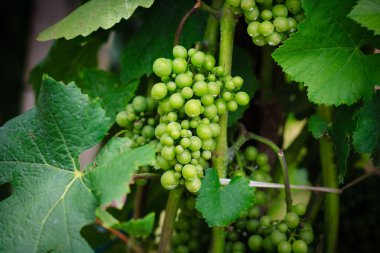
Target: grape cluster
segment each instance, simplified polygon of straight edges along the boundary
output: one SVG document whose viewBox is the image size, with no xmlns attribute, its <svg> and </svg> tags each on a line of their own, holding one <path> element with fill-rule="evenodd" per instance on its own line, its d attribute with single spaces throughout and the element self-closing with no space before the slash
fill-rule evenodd
<svg viewBox="0 0 380 253">
<path fill-rule="evenodd" d="M 193 48 L 187 50 L 181 46 L 175 46 L 172 51 L 175 59 L 157 58 L 153 65 L 153 71 L 162 80 L 152 86 L 151 97 L 159 101 L 158 112 L 160 116 L 160 121 L 155 130 L 155 136 L 160 142 L 157 146 L 158 155 L 156 161 L 156 167 L 165 170 L 161 178 L 161 183 L 165 189 L 173 189 L 182 183 L 191 192 L 197 192 L 201 186 L 200 179 L 203 175 L 203 168 L 208 166 L 208 161 L 211 157 L 216 145 L 215 138 L 220 134 L 219 116 L 227 111 L 236 111 L 239 105 L 248 105 L 249 97 L 247 93 L 239 91 L 243 84 L 243 79 L 238 76 L 233 77 L 225 73 L 222 67 L 215 67 L 215 57 Z"/>
<path fill-rule="evenodd" d="M 157 120 L 156 118 L 157 114 L 156 110 L 157 108 L 157 104 L 154 100 L 149 97 L 140 96 L 136 96 L 126 107 L 125 111 L 119 112 L 116 116 L 116 123 L 121 127 L 126 129 L 126 134 L 132 141 L 132 147 L 137 147 L 145 144 L 149 142 L 154 139 L 155 128 L 157 124 Z"/>
<path fill-rule="evenodd" d="M 297 24 L 304 19 L 304 13 L 301 4 L 301 0 L 244 0 L 227 0 L 234 10 L 236 14 L 244 13 L 245 21 L 248 23 L 247 32 L 252 38 L 253 43 L 258 46 L 263 46 L 267 44 L 271 46 L 277 46 L 286 39 L 289 34 L 294 33 L 297 29 Z"/>
<path fill-rule="evenodd" d="M 202 218 L 200 213 L 195 210 L 195 200 L 193 197 L 189 197 L 183 204 L 180 209 L 180 213 L 174 229 L 172 240 L 172 253 L 195 253 L 202 252 L 209 246 L 210 234 L 210 229 L 207 225 Z"/>
<path fill-rule="evenodd" d="M 306 207 L 302 204 L 298 204 L 293 207 L 293 211 L 286 214 L 283 220 L 272 220 L 270 216 L 261 214 L 260 208 L 256 206 L 250 209 L 247 214 L 243 215 L 234 225 L 230 227 L 228 232 L 225 252 L 237 253 L 248 252 L 259 252 L 298 253 L 308 253 L 308 245 L 313 241 L 314 237 L 313 231 L 311 225 L 302 221 L 300 217 L 305 213 Z"/>
</svg>

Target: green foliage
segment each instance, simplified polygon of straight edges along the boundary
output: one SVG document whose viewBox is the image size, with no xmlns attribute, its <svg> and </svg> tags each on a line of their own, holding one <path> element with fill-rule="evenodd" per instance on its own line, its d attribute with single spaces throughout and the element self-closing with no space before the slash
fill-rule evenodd
<svg viewBox="0 0 380 253">
<path fill-rule="evenodd" d="M 140 7 L 148 8 L 153 4 L 154 0 L 115 0 L 111 1 L 97 0 L 90 0 L 75 10 L 69 15 L 52 26 L 48 28 L 39 34 L 37 40 L 43 41 L 61 38 L 71 39 L 79 35 L 86 36 L 99 29 L 99 28 L 108 29 L 120 22 L 121 19 L 128 19 L 133 14 L 137 7 L 142 6 Z"/>
<path fill-rule="evenodd" d="M 102 106 L 106 111 L 107 116 L 111 118 L 114 122 L 116 113 L 125 109 L 125 107 L 132 98 L 139 84 L 136 80 L 126 84 L 120 84 L 120 82 L 116 75 L 110 73 L 105 71 L 93 69 L 85 69 L 81 74 L 81 88 L 83 92 L 87 94 L 93 99 L 99 99 L 99 101 Z"/>
<path fill-rule="evenodd" d="M 83 175 L 78 166 L 78 158 L 80 153 L 99 142 L 104 136 L 109 127 L 109 121 L 98 103 L 90 103 L 87 96 L 82 95 L 79 89 L 73 83 L 66 85 L 56 82 L 49 77 L 45 77 L 41 88 L 41 92 L 36 107 L 22 115 L 6 123 L 0 130 L 0 184 L 7 182 L 12 184 L 13 192 L 10 197 L 0 202 L 0 226 L 2 230 L 0 237 L 0 252 L 93 252 L 87 244 L 81 237 L 79 232 L 82 226 L 94 221 L 95 217 L 94 212 L 97 204 L 95 199 L 88 187 L 83 180 Z"/>
<path fill-rule="evenodd" d="M 313 115 L 309 118 L 308 125 L 308 129 L 312 134 L 314 138 L 318 139 L 322 137 L 325 133 L 328 127 L 328 122 L 320 116 L 318 115 Z"/>
<path fill-rule="evenodd" d="M 207 169 L 205 177 L 202 180 L 202 186 L 199 192 L 199 195 L 196 200 L 196 208 L 203 216 L 209 226 L 225 226 L 236 220 L 241 214 L 245 212 L 255 203 L 255 199 L 253 189 L 249 187 L 249 180 L 244 177 L 234 177 L 229 184 L 225 186 L 221 186 L 217 173 L 215 169 Z"/>
<path fill-rule="evenodd" d="M 148 75 L 152 73 L 152 64 L 155 59 L 161 57 L 171 58 L 173 41 L 175 32 L 180 21 L 186 12 L 191 8 L 194 3 L 190 1 L 182 0 L 173 1 L 167 0 L 160 0 L 152 8 L 144 12 L 144 22 L 139 29 L 126 44 L 122 54 L 121 63 L 121 80 L 126 83 L 139 78 L 144 75 Z M 202 38 L 205 21 L 205 17 L 204 13 L 195 13 L 186 23 L 182 32 L 180 44 L 188 48 L 193 43 L 198 41 Z"/>
<path fill-rule="evenodd" d="M 106 34 L 97 34 L 97 35 L 84 38 L 77 38 L 69 41 L 62 39 L 54 42 L 46 58 L 33 69 L 29 77 L 29 81 L 38 95 L 43 74 L 47 74 L 58 80 L 65 82 L 78 81 L 79 79 L 79 73 L 85 68 L 97 67 L 97 54 L 100 47 L 105 41 L 107 37 Z"/>
<path fill-rule="evenodd" d="M 374 30 L 376 35 L 380 35 L 380 18 L 379 20 L 380 12 L 380 1 L 378 0 L 359 0 L 358 3 L 347 16 L 351 18 L 363 26 L 366 27 L 371 30 Z"/>
<path fill-rule="evenodd" d="M 152 232 L 155 218 L 155 213 L 151 213 L 140 219 L 132 219 L 126 222 L 125 222 L 115 225 L 115 228 L 124 230 L 125 231 L 129 234 L 133 236 L 141 237 L 145 237 L 149 235 Z"/>
<path fill-rule="evenodd" d="M 365 102 L 363 107 L 358 111 L 356 115 L 357 121 L 357 126 L 353 134 L 353 143 L 356 151 L 362 153 L 373 153 L 380 144 L 380 108 L 380 94 L 378 91 L 370 101 Z"/>
<path fill-rule="evenodd" d="M 244 79 L 244 83 L 240 91 L 248 92 L 247 93 L 252 100 L 256 90 L 260 87 L 258 81 L 253 73 L 253 65 L 252 60 L 248 54 L 244 50 L 240 48 L 235 48 L 234 51 L 232 69 L 232 74 L 242 77 Z M 245 106 L 238 107 L 237 111 L 229 113 L 228 121 L 228 125 L 231 126 L 237 122 L 243 115 L 246 109 L 248 109 L 249 105 Z"/>
<path fill-rule="evenodd" d="M 155 158 L 155 150 L 153 145 L 148 144 L 132 150 L 130 146 L 131 142 L 128 138 L 114 138 L 104 147 L 104 151 L 99 154 L 99 158 L 89 167 L 91 172 L 86 175 L 86 179 L 88 180 L 92 190 L 99 201 L 100 205 L 104 206 L 110 204 L 113 200 L 120 209 L 122 204 L 121 199 L 125 193 L 129 193 L 130 189 L 129 186 L 133 173 L 136 172 L 139 166 L 151 164 Z"/>
<path fill-rule="evenodd" d="M 0 237 L 0 252 L 45 252 L 53 250 L 55 252 L 93 252 L 87 244 L 80 236 L 79 230 L 85 225 L 95 220 L 95 210 L 98 204 L 95 197 L 99 197 L 102 205 L 119 198 L 128 191 L 131 174 L 138 166 L 150 163 L 154 158 L 154 148 L 147 145 L 135 150 L 129 149 L 128 140 L 111 141 L 101 153 L 94 164 L 85 170 L 80 170 L 78 160 L 80 153 L 93 146 L 103 139 L 110 125 L 110 121 L 98 102 L 90 102 L 88 96 L 81 94 L 80 90 L 72 83 L 65 85 L 45 76 L 41 87 L 41 91 L 36 107 L 24 114 L 6 123 L 0 130 L 0 184 L 8 182 L 13 186 L 13 192 L 10 197 L 0 202 L 1 214 L 0 224 L 4 232 Z M 15 226 L 19 221 L 23 221 L 23 226 Z M 102 188 L 105 184 L 107 189 Z"/>
<path fill-rule="evenodd" d="M 374 85 L 380 81 L 380 72 L 376 70 L 380 63 L 380 54 L 365 55 L 360 49 L 363 45 L 375 43 L 372 33 L 368 31 L 346 17 L 354 4 L 355 0 L 343 1 L 325 1 L 305 1 L 303 5 L 307 16 L 306 20 L 299 25 L 299 31 L 288 39 L 283 45 L 273 53 L 274 60 L 295 80 L 304 83 L 308 88 L 308 97 L 312 102 L 329 105 L 352 104 L 363 97 L 369 98 L 373 92 Z"/>
</svg>

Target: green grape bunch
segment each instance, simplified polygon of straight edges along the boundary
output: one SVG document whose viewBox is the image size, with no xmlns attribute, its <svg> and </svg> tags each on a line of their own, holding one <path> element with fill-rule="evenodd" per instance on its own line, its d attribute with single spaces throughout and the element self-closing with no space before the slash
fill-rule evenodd
<svg viewBox="0 0 380 253">
<path fill-rule="evenodd" d="M 155 139 L 155 128 L 157 124 L 157 105 L 156 101 L 149 97 L 140 96 L 136 96 L 126 107 L 124 111 L 120 111 L 116 116 L 116 122 L 120 127 L 125 128 L 125 135 L 129 137 L 132 141 L 132 147 L 137 147 L 145 144 Z"/>
<path fill-rule="evenodd" d="M 173 51 L 174 59 L 159 58 L 154 61 L 153 72 L 162 79 L 152 87 L 151 94 L 152 98 L 160 102 L 157 110 L 160 117 L 159 122 L 155 130 L 155 136 L 160 142 L 157 146 L 157 152 L 156 167 L 165 171 L 161 177 L 161 183 L 164 188 L 171 190 L 182 184 L 191 192 L 196 193 L 200 188 L 203 171 L 208 165 L 216 146 L 216 138 L 219 134 L 221 129 L 219 124 L 220 116 L 228 111 L 236 111 L 239 106 L 248 105 L 250 98 L 246 92 L 239 91 L 243 84 L 243 79 L 238 76 L 233 77 L 225 73 L 223 67 L 214 65 L 216 61 L 213 56 L 192 48 L 187 50 L 182 46 L 174 46 Z"/>
<path fill-rule="evenodd" d="M 276 46 L 283 42 L 289 35 L 297 31 L 297 24 L 305 19 L 304 13 L 301 4 L 301 0 L 243 0 L 227 0 L 226 2 L 231 6 L 236 14 L 243 14 L 246 22 L 248 25 L 247 32 L 252 38 L 253 43 L 258 46 L 263 46 L 267 44 L 271 46 Z"/>
</svg>

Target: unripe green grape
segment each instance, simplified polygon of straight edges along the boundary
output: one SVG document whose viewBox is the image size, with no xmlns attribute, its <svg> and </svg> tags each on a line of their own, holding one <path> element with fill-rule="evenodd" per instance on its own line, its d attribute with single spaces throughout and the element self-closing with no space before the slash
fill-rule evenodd
<svg viewBox="0 0 380 253">
<path fill-rule="evenodd" d="M 252 220 L 248 220 L 246 224 L 246 228 L 248 232 L 252 233 L 257 231 L 260 226 L 260 224 L 258 220 L 256 219 L 250 219 Z"/>
<path fill-rule="evenodd" d="M 274 29 L 273 24 L 269 21 L 266 20 L 262 22 L 259 25 L 259 31 L 261 35 L 266 36 L 271 35 L 269 34 L 273 33 Z"/>
<path fill-rule="evenodd" d="M 292 248 L 291 244 L 287 241 L 284 240 L 284 241 L 279 242 L 277 246 L 277 249 L 278 253 L 291 253 L 292 249 Z"/>
<path fill-rule="evenodd" d="M 273 15 L 271 11 L 269 10 L 263 10 L 261 13 L 261 17 L 263 20 L 267 20 L 268 21 L 272 19 Z"/>
<path fill-rule="evenodd" d="M 180 131 L 178 130 L 173 130 L 170 135 L 171 135 L 172 138 L 176 140 L 177 139 L 180 137 Z"/>
<path fill-rule="evenodd" d="M 172 52 L 174 57 L 177 58 L 187 58 L 187 52 L 186 48 L 180 45 L 178 45 L 174 47 Z"/>
<path fill-rule="evenodd" d="M 189 148 L 190 148 L 191 151 L 196 151 L 200 150 L 200 149 L 202 146 L 202 141 L 199 137 L 195 136 L 191 136 L 193 137 L 190 137 L 191 144 Z"/>
<path fill-rule="evenodd" d="M 174 168 L 176 172 L 181 172 L 183 167 L 183 165 L 181 164 L 175 164 Z"/>
<path fill-rule="evenodd" d="M 209 119 L 211 119 L 215 117 L 217 115 L 218 111 L 216 106 L 214 105 L 216 104 L 212 104 L 210 105 L 205 107 L 204 115 Z"/>
<path fill-rule="evenodd" d="M 287 239 L 285 234 L 284 234 L 277 230 L 275 230 L 271 233 L 270 237 L 272 241 L 272 242 L 276 247 L 281 241 L 285 241 Z"/>
<path fill-rule="evenodd" d="M 266 153 L 260 153 L 259 155 L 258 153 L 257 160 L 258 165 L 262 166 L 263 165 L 267 164 L 268 162 L 268 155 L 267 157 Z"/>
<path fill-rule="evenodd" d="M 234 78 L 232 79 L 235 85 L 236 90 L 237 89 L 240 89 L 242 86 L 244 81 L 243 78 L 242 78 L 239 76 L 234 76 L 236 77 L 232 77 Z"/>
<path fill-rule="evenodd" d="M 274 18 L 281 17 L 287 17 L 288 13 L 288 10 L 285 5 L 281 4 L 276 4 L 278 5 L 275 5 L 272 9 L 273 16 Z"/>
<path fill-rule="evenodd" d="M 177 58 L 172 61 L 172 71 L 177 74 L 186 72 L 187 70 L 187 61 L 183 58 Z"/>
<path fill-rule="evenodd" d="M 212 136 L 212 130 L 210 126 L 208 125 L 203 124 L 199 125 L 196 129 L 196 132 L 199 138 L 203 139 L 201 140 L 206 140 L 211 138 Z"/>
<path fill-rule="evenodd" d="M 252 175 L 252 178 L 256 181 L 262 182 L 266 182 L 266 175 L 268 174 L 259 170 L 255 170 Z"/>
<path fill-rule="evenodd" d="M 140 129 L 138 130 L 143 129 L 141 128 L 145 125 L 139 120 L 137 120 L 133 122 L 133 127 L 136 129 Z"/>
<path fill-rule="evenodd" d="M 119 112 L 116 116 L 116 122 L 119 126 L 124 127 L 126 127 L 130 125 L 131 123 L 127 118 L 127 112 L 123 111 Z"/>
<path fill-rule="evenodd" d="M 284 17 L 277 17 L 273 22 L 274 27 L 276 31 L 281 32 L 286 32 L 289 28 L 288 23 L 289 25 L 288 19 Z"/>
<path fill-rule="evenodd" d="M 171 81 L 171 77 L 169 76 L 165 77 L 162 77 L 161 80 L 163 83 L 167 83 L 167 82 Z M 176 74 L 172 74 L 172 77 L 174 75 L 175 77 Z"/>
<path fill-rule="evenodd" d="M 189 87 L 185 87 L 181 90 L 181 94 L 184 99 L 190 99 L 193 95 L 193 90 Z"/>
<path fill-rule="evenodd" d="M 175 170 L 174 177 L 179 180 L 180 178 L 181 180 L 182 174 L 176 171 Z"/>
<path fill-rule="evenodd" d="M 215 82 L 216 80 L 216 76 L 213 74 L 209 74 L 207 78 L 208 81 L 211 82 Z"/>
<path fill-rule="evenodd" d="M 185 113 L 190 117 L 196 117 L 200 115 L 201 113 L 201 109 L 202 107 L 200 101 L 195 99 L 191 99 L 187 101 L 185 105 Z"/>
<path fill-rule="evenodd" d="M 293 212 L 299 216 L 300 216 L 304 215 L 306 211 L 306 207 L 305 205 L 300 203 L 301 204 L 294 205 L 292 208 Z"/>
<path fill-rule="evenodd" d="M 210 139 L 204 140 L 202 143 L 202 149 L 210 151 L 213 151 L 215 148 L 216 144 L 215 139 L 214 141 L 211 137 Z"/>
<path fill-rule="evenodd" d="M 249 104 L 250 98 L 249 100 L 249 95 L 245 92 L 241 92 L 243 91 L 239 92 L 235 95 L 235 99 L 238 105 L 244 106 Z"/>
<path fill-rule="evenodd" d="M 295 14 L 296 14 L 302 10 L 301 1 L 299 0 L 286 0 L 285 3 L 285 5 L 290 13 Z"/>
<path fill-rule="evenodd" d="M 185 102 L 184 98 L 182 96 L 180 93 L 175 93 L 171 95 L 169 99 L 170 106 L 175 109 L 179 109 L 182 108 Z"/>
<path fill-rule="evenodd" d="M 166 132 L 169 134 L 172 134 L 170 133 L 174 130 L 176 130 L 180 131 L 181 129 L 181 125 L 177 122 L 169 122 L 171 123 L 167 124 L 166 128 Z"/>
<path fill-rule="evenodd" d="M 198 164 L 196 165 L 197 173 L 198 178 L 202 178 L 204 176 L 204 172 L 203 167 L 199 164 L 199 160 L 198 159 Z"/>
<path fill-rule="evenodd" d="M 192 83 L 193 83 L 192 76 L 191 76 L 187 73 L 181 73 L 176 76 L 175 81 L 176 85 L 180 88 L 189 87 L 191 87 Z"/>
<path fill-rule="evenodd" d="M 165 84 L 163 83 L 156 83 L 152 88 L 151 94 L 153 98 L 159 100 L 164 98 L 167 94 L 167 88 Z"/>
<path fill-rule="evenodd" d="M 266 43 L 265 37 L 261 35 L 258 36 L 254 37 L 253 36 L 252 41 L 253 43 L 258 46 L 264 46 Z"/>
<path fill-rule="evenodd" d="M 219 124 L 215 123 L 211 123 L 210 126 L 212 130 L 212 137 L 217 137 L 220 133 L 221 129 Z"/>
<path fill-rule="evenodd" d="M 232 251 L 235 252 L 245 252 L 245 246 L 243 242 L 238 241 L 234 243 L 233 243 L 232 247 Z"/>
<path fill-rule="evenodd" d="M 258 153 L 257 149 L 253 146 L 250 146 L 246 148 L 244 153 L 245 157 L 248 161 L 254 161 L 257 157 Z"/>
<path fill-rule="evenodd" d="M 188 55 L 190 58 L 193 54 L 194 55 L 195 52 L 196 54 L 197 50 L 193 48 L 190 48 L 188 51 Z"/>
<path fill-rule="evenodd" d="M 201 187 L 201 183 L 200 179 L 196 177 L 192 180 L 186 180 L 185 182 L 185 186 L 187 189 L 189 191 L 193 193 L 194 193 L 198 192 Z"/>
<path fill-rule="evenodd" d="M 214 68 L 215 64 L 215 60 L 214 56 L 210 55 L 206 55 L 205 58 L 204 65 L 205 69 L 210 71 Z"/>
<path fill-rule="evenodd" d="M 224 114 L 227 109 L 227 107 L 226 102 L 222 99 L 217 99 L 215 102 L 215 104 L 217 108 L 218 114 Z"/>
<path fill-rule="evenodd" d="M 273 33 L 265 37 L 265 39 L 268 45 L 272 46 L 276 46 L 281 43 L 282 39 L 282 38 L 281 34 L 275 31 Z"/>
<path fill-rule="evenodd" d="M 223 92 L 222 96 L 225 102 L 226 100 L 227 102 L 233 99 L 233 94 L 231 92 L 227 91 L 225 92 Z"/>
<path fill-rule="evenodd" d="M 190 121 L 190 126 L 191 128 L 195 128 L 199 125 L 197 120 L 194 120 L 194 119 Z"/>
<path fill-rule="evenodd" d="M 191 153 L 192 157 L 197 159 L 200 158 L 201 154 L 199 150 L 195 151 L 194 151 Z"/>
<path fill-rule="evenodd" d="M 226 0 L 227 3 L 231 6 L 236 7 L 240 6 L 240 4 L 242 0 Z"/>
<path fill-rule="evenodd" d="M 200 123 L 203 124 L 208 125 L 212 122 L 209 121 L 211 120 L 207 118 L 202 118 L 204 119 L 201 119 Z"/>
<path fill-rule="evenodd" d="M 135 111 L 137 112 L 141 112 L 146 111 L 147 107 L 147 105 L 145 97 L 141 96 L 136 96 L 132 101 L 132 105 Z"/>
<path fill-rule="evenodd" d="M 219 95 L 220 91 L 220 87 L 214 82 L 210 82 L 209 84 L 208 82 L 208 93 L 213 96 L 215 97 Z"/>
<path fill-rule="evenodd" d="M 229 81 L 228 79 L 225 83 L 225 88 L 230 91 L 233 91 L 236 87 L 234 82 L 231 78 Z"/>
<path fill-rule="evenodd" d="M 264 204 L 267 200 L 267 196 L 264 192 L 260 191 L 256 191 L 255 195 L 256 199 L 256 204 L 258 205 L 260 205 Z"/>
<path fill-rule="evenodd" d="M 192 158 L 190 163 L 193 165 L 198 165 L 198 160 L 196 158 Z"/>
<path fill-rule="evenodd" d="M 159 105 L 159 109 L 161 109 L 162 113 L 165 114 L 169 113 L 169 112 L 173 111 L 173 109 L 170 105 L 169 98 L 165 98 L 165 99 L 161 101 Z"/>
<path fill-rule="evenodd" d="M 195 82 L 193 86 L 193 90 L 196 95 L 200 97 L 205 95 L 209 92 L 208 91 L 207 83 L 203 81 L 197 81 L 199 82 Z"/>
<path fill-rule="evenodd" d="M 271 226 L 271 221 L 272 221 L 270 216 L 266 215 L 264 217 L 263 215 L 260 219 L 260 224 L 265 228 L 267 228 Z"/>
<path fill-rule="evenodd" d="M 241 9 L 244 11 L 252 11 L 256 4 L 255 5 L 255 0 L 242 0 L 240 4 Z"/>
<path fill-rule="evenodd" d="M 166 129 L 167 125 L 162 123 L 161 123 L 157 125 L 155 129 L 155 134 L 156 138 L 160 138 L 166 131 Z"/>
<path fill-rule="evenodd" d="M 180 142 L 180 145 L 185 148 L 189 148 L 191 144 L 191 142 L 189 138 L 182 138 Z"/>
<path fill-rule="evenodd" d="M 285 222 L 289 228 L 296 228 L 299 224 L 299 217 L 297 216 L 298 215 L 292 212 L 290 212 L 286 214 L 285 219 L 284 217 Z"/>
<path fill-rule="evenodd" d="M 175 173 L 173 170 L 169 170 L 165 172 L 164 172 L 161 177 L 161 183 L 164 188 L 168 190 L 171 190 L 177 187 L 179 183 L 179 180 L 175 177 Z"/>
<path fill-rule="evenodd" d="M 300 12 L 294 15 L 293 14 L 293 18 L 299 23 L 302 22 L 305 18 L 305 14 L 304 12 Z"/>
<path fill-rule="evenodd" d="M 204 106 L 212 105 L 214 102 L 214 97 L 212 95 L 208 94 L 203 96 L 202 95 L 201 101 Z"/>
<path fill-rule="evenodd" d="M 256 5 L 252 10 L 248 11 L 244 11 L 244 15 L 246 20 L 250 22 L 257 20 L 259 18 L 260 14 L 259 8 Z"/>
<path fill-rule="evenodd" d="M 158 168 L 160 168 L 164 170 L 167 170 L 171 168 L 171 166 L 168 161 L 163 158 L 164 157 L 158 156 L 156 160 L 156 164 Z"/>
<path fill-rule="evenodd" d="M 302 240 L 299 240 L 295 241 L 292 245 L 292 249 L 294 253 L 307 253 L 308 249 L 307 244 Z"/>
<path fill-rule="evenodd" d="M 174 146 L 163 146 L 163 147 L 161 151 L 161 156 L 165 159 L 169 161 L 174 159 L 175 155 Z"/>
<path fill-rule="evenodd" d="M 234 100 L 232 100 L 228 102 L 227 105 L 227 109 L 232 112 L 236 111 L 238 107 L 238 106 L 237 102 Z"/>
<path fill-rule="evenodd" d="M 179 154 L 176 155 L 176 159 L 179 160 L 177 161 L 184 165 L 187 164 L 191 161 L 191 154 L 186 148 L 183 153 Z"/>
<path fill-rule="evenodd" d="M 197 171 L 195 166 L 191 164 L 186 164 L 182 169 L 182 176 L 187 180 L 192 180 L 197 177 Z"/>
<path fill-rule="evenodd" d="M 256 21 L 252 21 L 254 22 L 250 22 L 247 28 L 247 32 L 249 36 L 254 37 L 259 36 L 260 34 L 259 30 L 259 26 L 260 22 Z"/>
<path fill-rule="evenodd" d="M 181 120 L 181 125 L 182 129 L 189 129 L 190 125 L 189 124 L 189 120 L 183 120 L 182 122 Z"/>
<path fill-rule="evenodd" d="M 191 63 L 195 66 L 199 68 L 200 68 L 204 65 L 205 59 L 206 58 L 204 53 L 200 51 L 198 51 L 194 53 L 191 57 Z"/>
<path fill-rule="evenodd" d="M 288 32 L 292 33 L 296 31 L 297 29 L 297 21 L 293 18 L 289 17 L 287 18 L 288 24 Z"/>
<path fill-rule="evenodd" d="M 167 77 L 171 74 L 172 70 L 171 61 L 168 59 L 163 58 L 159 58 L 155 60 L 153 64 L 153 72 L 159 77 Z"/>
<path fill-rule="evenodd" d="M 228 232 L 227 237 L 230 241 L 234 241 L 233 242 L 238 240 L 239 238 L 239 234 L 235 231 L 231 231 L 229 232 Z"/>
<path fill-rule="evenodd" d="M 151 126 L 149 125 L 145 125 L 147 126 L 144 126 L 142 130 L 142 134 L 145 138 L 150 139 L 152 139 L 153 138 L 155 133 L 155 129 Z"/>
<path fill-rule="evenodd" d="M 305 229 L 301 229 L 301 231 L 299 233 L 299 237 L 308 244 L 310 244 L 314 239 L 314 234 L 312 230 Z"/>
<path fill-rule="evenodd" d="M 194 76 L 194 80 L 197 82 L 198 81 L 204 81 L 205 79 L 204 75 L 200 73 L 199 73 Z"/>
<path fill-rule="evenodd" d="M 271 168 L 269 164 L 265 164 L 259 167 L 261 168 L 258 168 L 262 171 L 266 172 L 270 172 L 271 170 Z"/>
<path fill-rule="evenodd" d="M 167 119 L 169 122 L 173 122 L 177 121 L 178 117 L 177 113 L 173 112 L 169 112 L 167 115 Z"/>
<path fill-rule="evenodd" d="M 156 125 L 156 120 L 153 118 L 149 118 L 147 122 L 149 124 L 147 125 L 154 126 Z"/>
<path fill-rule="evenodd" d="M 219 123 L 219 119 L 220 119 L 218 115 L 216 115 L 212 120 L 213 123 Z M 218 111 L 218 113 L 219 113 L 219 112 Z"/>
<path fill-rule="evenodd" d="M 157 107 L 157 105 L 156 101 L 149 97 L 146 97 L 147 109 L 145 109 L 149 112 L 153 112 Z"/>
<path fill-rule="evenodd" d="M 225 74 L 224 68 L 222 66 L 218 66 L 214 68 L 213 71 L 216 75 L 220 76 L 224 76 Z"/>
<path fill-rule="evenodd" d="M 279 231 L 283 233 L 286 233 L 288 231 L 288 227 L 285 223 L 281 223 L 278 225 L 278 229 L 277 227 L 278 231 Z"/>
<path fill-rule="evenodd" d="M 273 252 L 275 251 L 275 247 L 272 242 L 270 236 L 267 236 L 263 241 L 263 242 L 262 246 L 266 253 L 267 252 Z"/>
<path fill-rule="evenodd" d="M 261 252 L 262 248 L 263 240 L 261 236 L 259 235 L 251 235 L 248 240 L 248 248 L 253 252 Z"/>
<path fill-rule="evenodd" d="M 251 218 L 258 218 L 260 215 L 260 209 L 256 206 L 252 207 L 252 208 L 248 210 L 248 217 Z"/>
</svg>

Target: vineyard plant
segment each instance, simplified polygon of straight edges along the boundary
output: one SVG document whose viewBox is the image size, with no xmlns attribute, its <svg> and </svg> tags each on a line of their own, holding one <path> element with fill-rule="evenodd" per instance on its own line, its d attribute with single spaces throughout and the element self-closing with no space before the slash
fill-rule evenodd
<svg viewBox="0 0 380 253">
<path fill-rule="evenodd" d="M 198 253 L 225 253 L 264 252 L 292 253 L 380 252 L 379 198 L 370 196 L 378 194 L 380 170 L 380 28 L 380 0 L 374 0 L 203 0 L 86 0 L 67 16 L 39 33 L 37 41 L 54 41 L 46 58 L 31 70 L 29 81 L 36 95 L 36 103 L 32 109 L 10 120 L 0 127 L 0 253 L 115 253 L 119 252 Z M 108 51 L 108 65 L 98 69 L 98 54 L 105 46 Z M 81 163 L 81 157 L 89 149 L 95 154 L 89 164 Z"/>
</svg>

